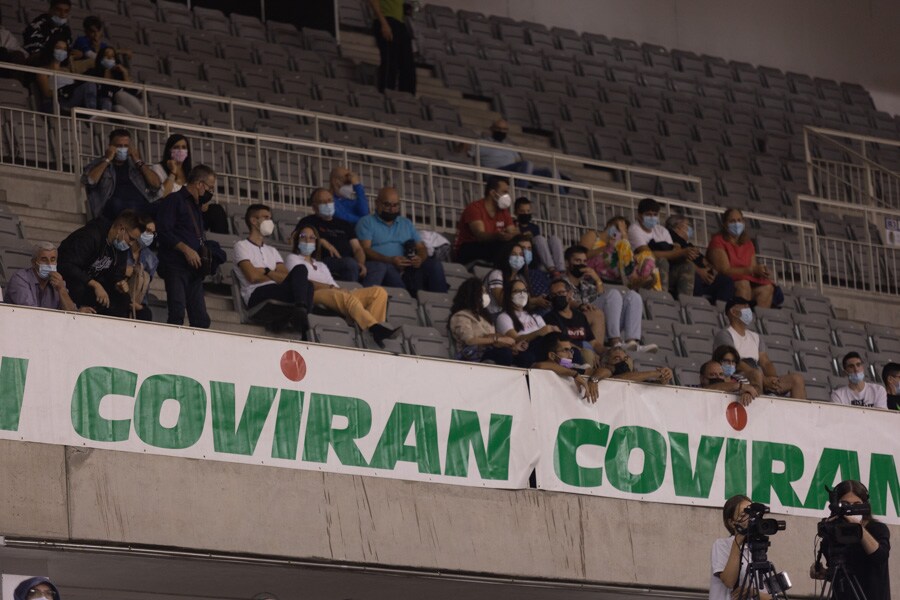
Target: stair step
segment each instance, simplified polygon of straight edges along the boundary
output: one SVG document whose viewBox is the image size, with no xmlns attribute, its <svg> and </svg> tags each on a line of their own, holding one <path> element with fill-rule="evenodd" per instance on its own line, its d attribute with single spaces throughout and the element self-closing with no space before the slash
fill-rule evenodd
<svg viewBox="0 0 900 600">
<path fill-rule="evenodd" d="M 10 212 L 17 215 L 21 218 L 27 217 L 38 218 L 42 220 L 68 223 L 74 225 L 73 230 L 78 227 L 85 224 L 85 217 L 84 213 L 55 210 L 51 210 L 13 202 L 9 202 L 5 204 Z"/>
</svg>

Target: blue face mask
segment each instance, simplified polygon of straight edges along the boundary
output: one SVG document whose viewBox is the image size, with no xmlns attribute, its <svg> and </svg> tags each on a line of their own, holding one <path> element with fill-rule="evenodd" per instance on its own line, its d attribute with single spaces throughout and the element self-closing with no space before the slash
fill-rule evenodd
<svg viewBox="0 0 900 600">
<path fill-rule="evenodd" d="M 140 235 L 140 240 L 142 247 L 148 247 L 152 244 L 155 239 L 155 234 L 151 232 L 146 232 L 146 231 Z"/>
<path fill-rule="evenodd" d="M 734 222 L 728 224 L 727 228 L 730 234 L 736 237 L 741 236 L 744 231 L 745 226 L 743 222 Z"/>
<path fill-rule="evenodd" d="M 61 63 L 65 61 L 68 57 L 68 50 L 58 48 L 53 50 L 53 56 L 56 61 Z"/>
<path fill-rule="evenodd" d="M 328 203 L 320 204 L 317 209 L 319 215 L 326 218 L 330 218 L 334 216 L 335 212 L 335 205 L 333 201 Z"/>
<path fill-rule="evenodd" d="M 740 313 L 740 319 L 745 325 L 749 326 L 753 321 L 753 314 L 751 308 L 743 308 Z"/>
<path fill-rule="evenodd" d="M 533 259 L 533 254 L 532 250 L 526 249 L 523 250 L 525 264 L 529 265 L 532 263 Z"/>
<path fill-rule="evenodd" d="M 49 278 L 51 273 L 57 271 L 56 265 L 50 264 L 40 264 L 38 267 L 38 275 L 40 279 L 45 280 Z"/>
<path fill-rule="evenodd" d="M 620 239 L 622 235 L 620 231 L 617 227 L 613 226 L 607 230 L 608 236 L 612 239 L 616 241 Z"/>
<path fill-rule="evenodd" d="M 864 372 L 859 372 L 857 373 L 852 373 L 848 375 L 848 378 L 851 383 L 856 384 L 860 383 L 864 381 L 864 376 L 865 376 Z"/>
<path fill-rule="evenodd" d="M 129 250 L 130 246 L 126 241 L 117 239 L 113 241 L 113 245 L 117 251 L 125 251 Z"/>
<path fill-rule="evenodd" d="M 736 371 L 736 365 L 730 364 L 722 364 L 723 374 L 727 377 L 733 376 Z"/>
<path fill-rule="evenodd" d="M 642 219 L 642 223 L 646 229 L 652 229 L 659 224 L 659 216 L 644 216 Z"/>
<path fill-rule="evenodd" d="M 121 146 L 116 148 L 116 161 L 123 161 L 127 160 L 129 152 L 129 148 Z"/>
<path fill-rule="evenodd" d="M 116 60 L 112 58 L 106 58 L 99 61 L 101 62 L 101 66 L 106 69 L 112 69 L 116 64 Z"/>
<path fill-rule="evenodd" d="M 692 239 L 694 235 L 694 231 L 692 226 L 688 226 L 686 235 L 686 239 Z"/>
<path fill-rule="evenodd" d="M 524 256 L 516 255 L 511 255 L 509 258 L 509 264 L 515 272 L 523 268 L 526 262 Z"/>
<path fill-rule="evenodd" d="M 298 245 L 298 250 L 301 255 L 306 256 L 310 256 L 314 253 L 316 246 L 315 242 L 300 242 Z"/>
</svg>

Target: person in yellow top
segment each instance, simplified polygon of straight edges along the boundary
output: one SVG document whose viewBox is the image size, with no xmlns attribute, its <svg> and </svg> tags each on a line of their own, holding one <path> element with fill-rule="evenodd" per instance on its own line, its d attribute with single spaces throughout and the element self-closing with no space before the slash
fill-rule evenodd
<svg viewBox="0 0 900 600">
<path fill-rule="evenodd" d="M 373 27 L 375 38 L 379 49 L 381 61 L 378 72 L 378 90 L 383 93 L 385 89 L 396 90 L 416 94 L 416 75 L 411 33 L 405 22 L 404 0 L 368 0 L 376 18 Z"/>
<path fill-rule="evenodd" d="M 581 245 L 588 249 L 587 265 L 594 269 L 603 280 L 612 283 L 621 283 L 633 289 L 645 288 L 658 290 L 662 289 L 659 273 L 654 261 L 652 252 L 646 250 L 635 255 L 627 237 L 628 222 L 624 217 L 616 216 L 609 219 L 604 230 L 599 232 L 588 231 L 581 237 Z"/>
</svg>

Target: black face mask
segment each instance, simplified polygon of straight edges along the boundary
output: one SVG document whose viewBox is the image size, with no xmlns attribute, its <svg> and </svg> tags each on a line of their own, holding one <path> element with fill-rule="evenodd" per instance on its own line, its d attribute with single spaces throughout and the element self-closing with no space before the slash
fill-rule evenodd
<svg viewBox="0 0 900 600">
<path fill-rule="evenodd" d="M 492 137 L 495 141 L 499 142 L 503 142 L 506 138 L 507 137 L 507 133 L 502 131 L 496 131 L 492 132 Z"/>
<path fill-rule="evenodd" d="M 630 372 L 627 362 L 623 361 L 613 366 L 613 375 L 619 375 Z"/>
<path fill-rule="evenodd" d="M 397 213 L 382 211 L 378 213 L 380 218 L 384 221 L 389 223 L 394 221 L 399 215 Z"/>
<path fill-rule="evenodd" d="M 213 196 L 213 192 L 208 189 L 205 193 L 199 196 L 198 200 L 201 206 L 206 204 L 212 200 Z"/>
<path fill-rule="evenodd" d="M 720 378 L 710 378 L 712 379 L 708 379 L 708 384 L 706 385 L 713 385 L 717 384 L 724 383 L 725 380 Z"/>
<path fill-rule="evenodd" d="M 586 265 L 574 265 L 569 268 L 569 272 L 576 277 L 581 277 L 586 269 Z"/>
<path fill-rule="evenodd" d="M 552 308 L 556 311 L 561 311 L 565 309 L 569 306 L 569 302 L 567 296 L 553 296 L 551 299 Z"/>
<path fill-rule="evenodd" d="M 522 215 L 517 215 L 517 219 L 520 224 L 526 225 L 530 223 L 532 218 L 532 214 L 520 214 Z"/>
</svg>

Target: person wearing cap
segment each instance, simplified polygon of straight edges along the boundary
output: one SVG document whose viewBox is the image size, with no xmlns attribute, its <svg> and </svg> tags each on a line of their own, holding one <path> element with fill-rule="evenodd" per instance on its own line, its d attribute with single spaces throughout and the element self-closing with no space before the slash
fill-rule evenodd
<svg viewBox="0 0 900 600">
<path fill-rule="evenodd" d="M 737 295 L 726 304 L 725 314 L 730 326 L 719 331 L 714 338 L 712 347 L 713 351 L 723 345 L 734 347 L 741 357 L 737 370 L 744 375 L 757 390 L 761 389 L 766 393 L 781 395 L 789 395 L 796 399 L 806 399 L 805 382 L 800 374 L 791 372 L 780 376 L 768 356 L 765 343 L 756 332 L 749 329 L 754 317 L 750 301 Z"/>
<path fill-rule="evenodd" d="M 887 394 L 884 387 L 872 384 L 867 384 L 865 380 L 866 366 L 862 358 L 858 352 L 852 351 L 842 357 L 842 368 L 848 379 L 848 385 L 838 387 L 831 393 L 831 403 L 887 409 Z"/>
<path fill-rule="evenodd" d="M 18 584 L 14 590 L 13 597 L 14 600 L 60 600 L 60 595 L 58 590 L 49 578 L 40 576 L 27 579 Z"/>
<path fill-rule="evenodd" d="M 694 291 L 695 266 L 693 261 L 701 254 L 699 248 L 690 245 L 686 246 L 676 245 L 669 231 L 660 223 L 659 214 L 661 205 L 652 198 L 643 198 L 638 205 L 638 219 L 628 227 L 628 237 L 636 257 L 647 251 L 652 252 L 661 280 L 663 291 L 671 291 L 676 295 L 692 296 Z"/>
<path fill-rule="evenodd" d="M 509 191 L 509 180 L 503 177 L 493 176 L 488 178 L 485 188 L 484 198 L 471 203 L 464 209 L 457 227 L 457 235 L 454 242 L 454 250 L 457 262 L 465 264 L 477 260 L 492 261 L 503 246 L 519 233 L 510 212 L 512 201 Z"/>
</svg>

